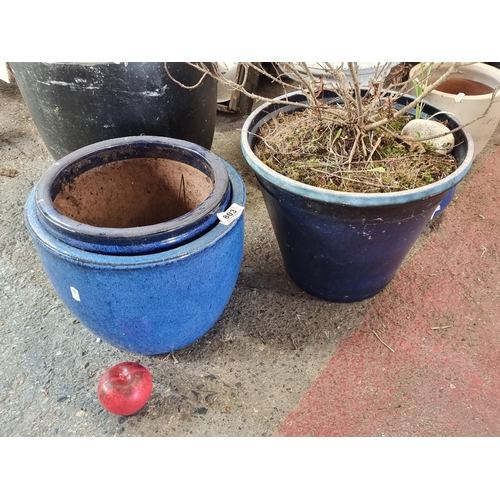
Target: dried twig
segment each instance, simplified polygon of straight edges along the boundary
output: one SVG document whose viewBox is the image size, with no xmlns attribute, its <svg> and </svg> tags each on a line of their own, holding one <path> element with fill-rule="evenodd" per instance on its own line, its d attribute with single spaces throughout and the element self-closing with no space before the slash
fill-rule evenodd
<svg viewBox="0 0 500 500">
<path fill-rule="evenodd" d="M 357 111 L 357 119 L 358 127 L 363 130 L 364 124 L 364 117 L 362 99 L 359 80 L 358 69 L 357 65 L 349 61 L 348 65 L 353 81 L 354 88 L 356 101 Z"/>
<path fill-rule="evenodd" d="M 382 139 L 383 138 L 379 137 L 376 142 L 372 149 L 372 150 L 367 160 L 367 163 L 370 163 L 373 156 L 373 155 L 379 146 L 380 146 Z"/>
<path fill-rule="evenodd" d="M 402 137 L 400 133 L 409 111 L 421 103 L 434 90 L 462 67 L 472 63 L 454 63 L 431 84 L 427 84 L 430 74 L 426 73 L 422 93 L 404 106 L 396 110 L 396 102 L 405 93 L 400 91 L 393 94 L 383 81 L 372 81 L 366 91 L 361 89 L 357 63 L 346 63 L 350 73 L 351 83 L 345 72 L 329 63 L 321 63 L 319 73 L 312 69 L 308 63 L 277 63 L 270 69 L 262 63 L 240 63 L 242 76 L 252 70 L 281 85 L 285 93 L 299 90 L 308 100 L 299 102 L 265 97 L 248 91 L 240 82 L 226 79 L 217 64 L 199 63 L 187 63 L 201 70 L 204 77 L 209 76 L 254 100 L 296 107 L 305 113 L 293 113 L 293 120 L 285 123 L 284 114 L 270 120 L 259 129 L 259 140 L 255 142 L 255 151 L 258 157 L 273 169 L 296 180 L 325 188 L 348 191 L 352 188 L 358 192 L 390 192 L 418 187 L 440 180 L 457 168 L 453 156 L 442 160 L 429 153 L 418 155 L 412 145 L 457 132 L 488 113 L 500 88 L 494 90 L 489 106 L 480 117 L 443 134 L 424 138 Z M 305 163 L 315 169 L 326 160 L 325 172 L 307 173 Z M 331 89 L 337 97 L 325 102 L 322 98 L 326 89 Z M 294 165 L 298 170 L 292 173 L 284 163 Z M 413 81 L 403 86 L 405 90 L 418 84 Z M 434 71 L 440 68 L 440 64 L 435 63 Z M 367 172 L 369 163 L 373 168 Z M 436 159 L 441 164 L 436 167 Z"/>
<path fill-rule="evenodd" d="M 12 178 L 16 176 L 18 172 L 16 169 L 8 167 L 3 167 L 1 168 L 0 169 L 0 176 L 10 177 Z"/>
<path fill-rule="evenodd" d="M 179 362 L 175 356 L 173 352 L 170 352 L 166 358 L 171 357 L 174 363 L 174 364 L 178 364 Z"/>
<path fill-rule="evenodd" d="M 414 108 L 422 101 L 436 88 L 449 78 L 462 63 L 453 63 L 447 71 L 431 85 L 427 86 L 425 90 L 417 97 L 410 103 L 399 110 L 390 118 L 386 118 L 373 123 L 367 125 L 364 129 L 366 132 L 372 130 L 388 123 L 392 120 L 404 115 L 409 111 Z"/>
<path fill-rule="evenodd" d="M 205 71 L 203 71 L 199 81 L 195 84 L 190 86 L 184 84 L 173 77 L 168 68 L 168 63 L 164 61 L 164 68 L 166 72 L 170 79 L 182 88 L 190 90 L 197 88 L 201 84 L 204 79 L 210 72 L 209 70 Z"/>
<path fill-rule="evenodd" d="M 385 346 L 392 352 L 394 353 L 395 352 L 394 349 L 393 349 L 381 339 L 379 335 L 373 330 L 372 331 L 380 342 Z"/>
</svg>

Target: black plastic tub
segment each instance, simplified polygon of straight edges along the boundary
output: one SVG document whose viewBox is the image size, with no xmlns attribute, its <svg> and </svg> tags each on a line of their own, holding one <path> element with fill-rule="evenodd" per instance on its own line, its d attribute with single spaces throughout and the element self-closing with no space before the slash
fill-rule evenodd
<svg viewBox="0 0 500 500">
<path fill-rule="evenodd" d="M 56 160 L 84 146 L 113 138 L 144 135 L 169 137 L 188 141 L 210 149 L 214 135 L 217 104 L 217 83 L 212 78 L 206 77 L 200 82 L 202 74 L 196 69 L 184 62 L 166 63 L 160 62 L 101 63 L 35 62 L 11 62 L 11 67 L 18 85 L 36 126 L 48 150 Z"/>
</svg>

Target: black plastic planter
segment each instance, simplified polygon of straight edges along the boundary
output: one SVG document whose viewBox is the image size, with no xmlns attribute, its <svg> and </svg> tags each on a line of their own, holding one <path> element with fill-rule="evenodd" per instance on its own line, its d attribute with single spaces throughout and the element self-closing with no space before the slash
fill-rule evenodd
<svg viewBox="0 0 500 500">
<path fill-rule="evenodd" d="M 214 133 L 217 103 L 217 85 L 215 80 L 205 77 L 198 86 L 202 74 L 184 62 L 167 63 L 157 62 L 105 63 L 74 63 L 14 62 L 10 64 L 21 92 L 43 141 L 51 154 L 56 160 L 82 147 L 108 139 L 123 137 L 145 135 L 170 137 L 195 143 L 207 149 L 211 147 Z M 171 76 L 186 87 L 195 88 L 185 88 L 172 80 L 164 67 L 166 63 Z"/>
</svg>

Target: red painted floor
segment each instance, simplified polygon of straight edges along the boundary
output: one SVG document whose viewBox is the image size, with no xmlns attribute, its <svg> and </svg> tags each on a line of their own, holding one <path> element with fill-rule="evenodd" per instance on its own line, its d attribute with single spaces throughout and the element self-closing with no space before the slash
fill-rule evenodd
<svg viewBox="0 0 500 500">
<path fill-rule="evenodd" d="M 275 434 L 279 436 L 500 436 L 500 146 L 459 186 L 455 200 L 441 216 L 433 231 L 424 238 L 423 243 L 413 256 L 404 264 L 388 287 L 378 296 L 359 328 L 346 339 L 293 411 L 289 414 Z"/>
</svg>

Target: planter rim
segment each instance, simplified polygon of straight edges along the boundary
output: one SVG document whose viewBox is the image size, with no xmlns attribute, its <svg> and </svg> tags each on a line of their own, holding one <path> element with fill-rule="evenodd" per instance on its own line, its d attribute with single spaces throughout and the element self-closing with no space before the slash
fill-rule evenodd
<svg viewBox="0 0 500 500">
<path fill-rule="evenodd" d="M 122 64 L 122 62 L 110 61 L 90 62 L 86 62 L 64 61 L 39 61 L 39 64 L 56 65 L 81 65 L 86 66 L 103 65 L 116 64 L 114 65 Z"/>
<path fill-rule="evenodd" d="M 34 189 L 28 198 L 25 214 L 27 222 L 26 226 L 33 237 L 40 242 L 50 251 L 70 261 L 78 261 L 98 267 L 107 267 L 125 270 L 134 269 L 183 258 L 187 258 L 202 251 L 205 247 L 213 245 L 239 223 L 239 218 L 229 225 L 225 225 L 220 222 L 199 237 L 183 245 L 153 253 L 132 255 L 118 255 L 93 252 L 76 247 L 64 242 L 49 233 L 38 219 L 36 212 L 36 203 Z M 227 170 L 231 187 L 231 195 L 230 204 L 235 203 L 242 207 L 246 206 L 246 190 L 244 182 L 234 168 L 226 161 L 220 158 Z M 244 213 L 242 213 L 240 219 L 244 219 Z"/>
<path fill-rule="evenodd" d="M 397 62 L 357 62 L 360 74 L 370 73 L 375 69 L 381 71 L 388 72 L 399 63 Z M 320 62 L 308 62 L 306 63 L 311 74 L 318 77 L 325 74 L 328 77 L 324 67 L 322 67 Z M 330 62 L 330 64 L 340 71 L 348 71 L 348 67 L 346 62 Z M 307 74 L 300 65 L 300 63 L 292 63 L 295 69 L 300 73 L 306 76 Z"/>
<path fill-rule="evenodd" d="M 71 237 L 77 229 L 79 235 L 87 240 L 92 239 L 100 242 L 103 238 L 103 229 L 105 229 L 105 239 L 113 239 L 117 246 L 127 246 L 131 241 L 149 237 L 156 241 L 173 233 L 181 232 L 185 226 L 193 220 L 211 217 L 221 208 L 221 204 L 230 189 L 230 183 L 225 162 L 219 157 L 210 151 L 196 144 L 181 140 L 165 137 L 144 135 L 125 137 L 105 140 L 89 145 L 72 152 L 55 162 L 44 174 L 35 187 L 35 200 L 36 206 L 45 222 L 61 234 L 65 234 Z M 79 222 L 62 214 L 55 208 L 50 190 L 54 182 L 63 175 L 64 170 L 75 164 L 81 163 L 98 155 L 104 156 L 131 145 L 142 147 L 156 146 L 162 147 L 165 151 L 182 151 L 183 155 L 204 163 L 214 165 L 213 174 L 213 189 L 209 196 L 199 205 L 192 210 L 181 216 L 164 222 L 145 226 L 122 228 L 103 228 Z M 158 156 L 158 158 L 169 159 L 169 156 Z M 119 160 L 110 160 L 109 165 L 113 162 Z M 102 166 L 107 165 L 104 161 Z"/>
<path fill-rule="evenodd" d="M 343 192 L 312 186 L 293 180 L 275 171 L 263 163 L 254 153 L 249 140 L 249 136 L 254 134 L 260 122 L 259 115 L 265 116 L 269 114 L 268 109 L 274 105 L 280 106 L 282 104 L 264 103 L 253 111 L 244 122 L 241 135 L 241 146 L 244 157 L 254 171 L 254 172 L 273 184 L 277 184 L 295 194 L 310 199 L 349 206 L 363 207 L 401 204 L 430 197 L 447 191 L 460 182 L 470 169 L 473 159 L 473 140 L 471 134 L 465 129 L 460 130 L 465 136 L 467 144 L 467 154 L 459 166 L 453 173 L 441 180 L 423 187 L 391 193 L 365 193 Z M 300 102 L 300 97 L 307 98 L 300 90 L 277 97 L 284 102 L 282 107 L 286 106 L 288 100 L 292 97 L 294 102 Z M 441 111 L 425 102 L 425 108 L 429 109 L 431 114 Z M 461 125 L 460 121 L 446 115 L 451 122 Z M 408 95 L 401 96 L 413 100 L 414 96 Z"/>
<path fill-rule="evenodd" d="M 491 77 L 496 79 L 500 86 L 500 69 L 494 67 L 485 63 L 477 62 L 463 68 L 464 71 L 468 71 L 470 75 L 470 73 L 474 73 L 474 69 L 481 70 L 488 73 Z M 462 101 L 483 101 L 492 98 L 492 92 L 487 94 L 475 95 L 465 95 L 462 99 Z M 457 94 L 439 91 L 440 90 L 433 90 L 432 94 L 445 97 L 458 95 Z M 500 99 L 500 93 L 496 93 L 495 100 Z M 416 66 L 410 70 L 410 78 L 413 71 L 414 73 Z M 442 63 L 445 65 L 451 63 Z"/>
</svg>

